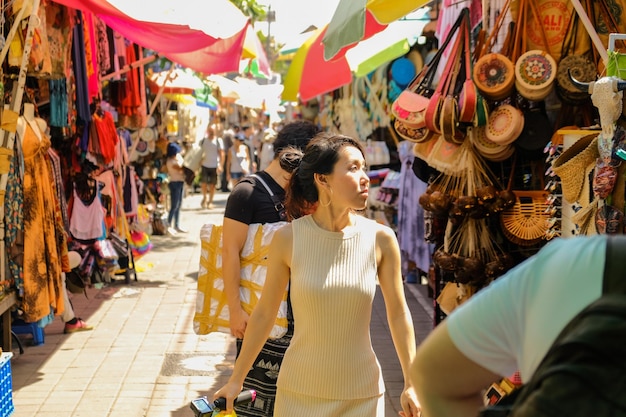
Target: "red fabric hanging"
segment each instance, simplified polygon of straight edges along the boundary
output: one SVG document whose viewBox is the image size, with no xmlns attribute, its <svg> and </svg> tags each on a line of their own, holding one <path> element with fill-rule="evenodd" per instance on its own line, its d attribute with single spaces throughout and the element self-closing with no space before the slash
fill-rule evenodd
<svg viewBox="0 0 626 417">
<path fill-rule="evenodd" d="M 76 9 L 95 14 L 114 30 L 133 42 L 146 48 L 151 49 L 181 65 L 206 74 L 212 74 L 238 70 L 243 48 L 247 28 L 250 23 L 242 14 L 240 21 L 235 25 L 228 35 L 212 35 L 201 30 L 192 28 L 185 24 L 174 24 L 139 20 L 125 14 L 105 0 L 52 0 L 55 2 Z M 227 0 L 213 0 L 210 7 L 217 10 L 221 7 L 233 7 L 230 3 L 226 6 Z M 191 4 L 193 0 L 186 0 Z"/>
</svg>

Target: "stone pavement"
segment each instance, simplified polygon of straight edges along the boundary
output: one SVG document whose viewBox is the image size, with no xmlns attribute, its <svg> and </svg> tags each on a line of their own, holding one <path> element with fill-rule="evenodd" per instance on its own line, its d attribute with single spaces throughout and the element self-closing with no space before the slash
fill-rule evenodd
<svg viewBox="0 0 626 417">
<path fill-rule="evenodd" d="M 214 210 L 200 209 L 200 194 L 190 194 L 184 199 L 181 223 L 190 232 L 174 236 L 152 236 L 154 249 L 136 262 L 138 280 L 127 285 L 122 275 L 101 289 L 89 288 L 86 296 L 74 294 L 70 295 L 77 315 L 93 325 L 95 330 L 65 335 L 62 321 L 57 317 L 45 330 L 44 345 L 34 346 L 29 335 L 20 336 L 26 351 L 21 355 L 14 344 L 12 370 L 14 417 L 191 417 L 190 400 L 212 392 L 228 379 L 235 357 L 235 339 L 221 333 L 199 336 L 193 332 L 192 322 L 195 306 L 197 272 L 200 257 L 199 230 L 206 222 L 221 222 L 225 200 L 229 194 L 217 192 Z M 386 417 L 397 416 L 403 379 L 388 329 L 382 297 L 379 292 L 375 299 L 371 328 L 374 347 L 381 363 L 387 388 Z M 418 284 L 406 284 L 408 302 L 413 315 L 418 343 L 432 330 L 432 300 L 427 297 L 425 287 Z"/>
</svg>

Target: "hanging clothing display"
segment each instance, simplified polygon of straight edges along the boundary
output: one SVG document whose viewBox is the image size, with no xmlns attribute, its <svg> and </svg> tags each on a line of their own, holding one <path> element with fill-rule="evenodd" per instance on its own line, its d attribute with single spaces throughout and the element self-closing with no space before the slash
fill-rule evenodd
<svg viewBox="0 0 626 417">
<path fill-rule="evenodd" d="M 414 142 L 402 141 L 398 147 L 399 158 L 402 164 L 400 172 L 401 181 L 400 182 L 398 202 L 398 240 L 404 260 L 413 262 L 422 271 L 428 272 L 431 262 L 431 256 L 434 246 L 424 240 L 425 231 L 424 222 L 424 209 L 417 203 L 420 195 L 426 192 L 427 184 L 422 181 L 413 173 L 412 166 L 415 157 L 413 153 Z M 403 275 L 407 275 L 407 262 L 403 262 Z"/>
<path fill-rule="evenodd" d="M 70 231 L 72 236 L 77 239 L 84 241 L 91 241 L 103 238 L 105 237 L 105 210 L 101 202 L 99 188 L 94 180 L 94 185 L 90 191 L 89 199 L 82 200 L 75 188 L 73 195 L 72 208 L 70 220 Z"/>
<path fill-rule="evenodd" d="M 67 233 L 69 233 L 69 217 L 62 174 L 62 170 L 61 159 L 55 150 L 49 147 L 48 151 L 48 155 L 50 159 L 52 172 L 51 174 L 54 181 L 56 194 L 60 207 L 60 211 L 64 227 Z"/>
<path fill-rule="evenodd" d="M 13 157 L 11 158 L 4 202 L 5 218 L 5 243 L 8 253 L 8 263 L 9 272 L 16 288 L 19 296 L 23 296 L 24 292 L 23 272 L 24 260 L 24 220 L 23 211 L 24 199 L 23 176 L 23 156 L 20 141 L 15 141 L 15 148 Z"/>
<path fill-rule="evenodd" d="M 24 202 L 23 206 L 24 218 L 24 291 L 22 302 L 22 308 L 24 312 L 24 321 L 35 322 L 49 315 L 51 311 L 60 312 L 64 310 L 62 271 L 62 256 L 66 257 L 66 265 L 69 266 L 64 228 L 60 213 L 57 209 L 54 181 L 50 176 L 51 168 L 47 152 L 52 143 L 44 133 L 39 135 L 34 131 L 39 128 L 32 120 L 25 123 L 24 137 L 21 138 L 24 155 Z"/>
<path fill-rule="evenodd" d="M 83 33 L 82 12 L 76 11 L 76 24 L 73 29 L 72 58 L 75 86 L 75 95 L 77 114 L 77 120 L 75 120 L 76 125 L 80 125 L 85 126 L 91 118 L 91 114 L 89 106 L 89 98 L 85 50 L 83 46 L 85 43 Z"/>
<path fill-rule="evenodd" d="M 51 66 L 51 81 L 60 78 L 69 78 L 72 65 L 71 61 L 73 33 L 73 24 L 70 17 L 70 12 L 67 8 L 62 6 L 55 2 L 48 2 L 45 7 L 46 15 L 46 28 L 50 52 Z"/>
</svg>

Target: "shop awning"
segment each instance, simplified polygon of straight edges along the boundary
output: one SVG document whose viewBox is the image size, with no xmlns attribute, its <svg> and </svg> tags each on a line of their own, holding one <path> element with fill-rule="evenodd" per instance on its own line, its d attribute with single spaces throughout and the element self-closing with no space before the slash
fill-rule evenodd
<svg viewBox="0 0 626 417">
<path fill-rule="evenodd" d="M 244 44 L 249 21 L 247 17 L 228 0 L 175 0 L 150 1 L 148 5 L 143 2 L 132 2 L 121 0 L 53 0 L 57 3 L 79 10 L 95 14 L 114 30 L 136 44 L 155 51 L 177 63 L 198 72 L 209 74 L 238 70 L 244 49 Z"/>
</svg>

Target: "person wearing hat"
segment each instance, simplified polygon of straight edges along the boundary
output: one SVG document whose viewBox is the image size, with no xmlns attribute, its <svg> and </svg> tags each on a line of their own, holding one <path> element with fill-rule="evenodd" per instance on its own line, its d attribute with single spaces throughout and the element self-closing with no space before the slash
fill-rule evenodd
<svg viewBox="0 0 626 417">
<path fill-rule="evenodd" d="M 167 157 L 166 164 L 169 181 L 168 185 L 170 193 L 170 210 L 168 214 L 168 234 L 175 235 L 180 232 L 185 233 L 187 231 L 180 226 L 180 210 L 182 205 L 185 175 L 183 168 L 184 162 L 181 146 L 174 142 L 170 142 L 167 147 Z"/>
</svg>

